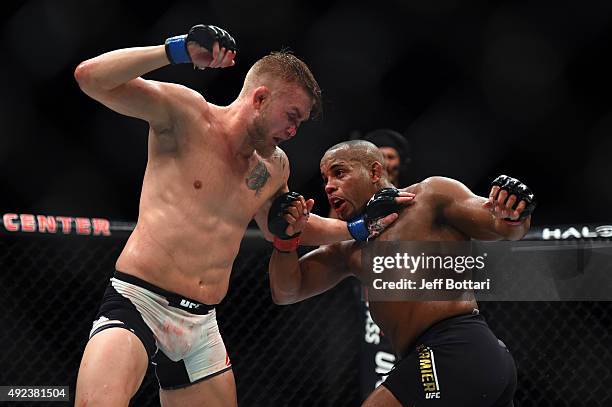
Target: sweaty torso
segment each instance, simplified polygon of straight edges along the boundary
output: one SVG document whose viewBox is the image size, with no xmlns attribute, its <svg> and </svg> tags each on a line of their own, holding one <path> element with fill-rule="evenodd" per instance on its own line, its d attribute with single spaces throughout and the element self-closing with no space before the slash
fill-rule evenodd
<svg viewBox="0 0 612 407">
<path fill-rule="evenodd" d="M 220 108 L 209 105 L 203 105 L 186 113 L 169 135 L 149 130 L 149 157 L 144 177 L 137 224 L 116 264 L 118 270 L 141 278 L 162 288 L 207 304 L 215 304 L 221 301 L 227 292 L 231 268 L 247 226 L 259 208 L 285 184 L 288 169 L 285 155 L 278 149 L 270 158 L 264 159 L 255 153 L 249 158 L 241 158 L 232 153 L 222 128 L 214 119 Z"/>
<path fill-rule="evenodd" d="M 369 301 L 369 307 L 372 317 L 390 340 L 394 350 L 397 354 L 404 355 L 415 339 L 437 321 L 457 315 L 471 312 L 477 306 L 474 300 L 466 301 L 411 301 L 395 302 Z M 435 194 L 431 193 L 427 181 L 408 187 L 407 191 L 416 194 L 415 202 L 409 207 L 401 211 L 398 220 L 388 228 L 376 239 L 380 241 L 452 241 L 469 240 L 469 237 L 440 219 L 436 207 L 437 203 Z M 347 249 L 348 263 L 350 270 L 363 281 L 368 281 L 361 266 L 361 249 L 358 243 L 352 243 Z"/>
</svg>

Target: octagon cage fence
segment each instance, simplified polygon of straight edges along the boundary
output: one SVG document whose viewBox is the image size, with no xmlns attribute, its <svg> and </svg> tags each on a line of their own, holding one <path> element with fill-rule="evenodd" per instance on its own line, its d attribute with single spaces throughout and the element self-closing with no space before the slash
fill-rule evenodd
<svg viewBox="0 0 612 407">
<path fill-rule="evenodd" d="M 374 386 L 375 371 L 381 373 L 381 366 L 370 367 L 371 360 L 378 360 L 379 352 L 364 345 L 364 335 L 368 311 L 362 300 L 360 284 L 354 279 L 347 279 L 327 293 L 290 306 L 276 306 L 271 299 L 267 269 L 271 246 L 258 232 L 249 229 L 243 240 L 239 254 L 234 263 L 228 295 L 217 307 L 218 322 L 233 365 L 236 380 L 239 406 L 358 406 Z M 46 385 L 69 386 L 72 405 L 80 360 L 96 312 L 118 256 L 134 225 L 127 223 L 96 219 L 16 214 L 4 214 L 0 237 L 0 350 L 0 385 Z M 612 406 L 612 368 L 610 330 L 612 326 L 612 302 L 557 302 L 480 302 L 480 310 L 497 336 L 503 340 L 514 355 L 518 370 L 518 386 L 515 398 L 515 406 Z M 602 224 L 596 225 L 569 225 L 532 228 L 525 240 L 555 239 L 611 241 L 612 227 Z M 159 406 L 158 387 L 154 372 L 150 368 L 131 406 Z M 25 406 L 21 401 L 5 405 Z"/>
</svg>

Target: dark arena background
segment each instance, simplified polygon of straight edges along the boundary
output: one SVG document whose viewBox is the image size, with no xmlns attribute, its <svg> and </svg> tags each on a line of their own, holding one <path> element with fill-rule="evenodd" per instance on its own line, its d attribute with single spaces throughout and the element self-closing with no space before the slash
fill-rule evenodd
<svg viewBox="0 0 612 407">
<path fill-rule="evenodd" d="M 0 309 L 0 386 L 68 386 L 73 401 L 76 376 L 93 318 L 117 258 L 137 216 L 141 182 L 147 158 L 146 123 L 118 115 L 83 94 L 72 76 L 77 63 L 113 49 L 160 44 L 169 36 L 186 33 L 194 23 L 217 24 L 232 33 L 239 47 L 235 68 L 198 71 L 187 65 L 165 67 L 145 77 L 182 84 L 200 91 L 211 103 L 228 105 L 239 92 L 244 75 L 253 62 L 270 51 L 289 48 L 309 64 L 323 91 L 325 112 L 320 120 L 303 124 L 296 137 L 282 146 L 291 161 L 290 188 L 316 200 L 315 213 L 326 215 L 329 211 L 319 174 L 319 160 L 329 146 L 378 128 L 394 128 L 411 143 L 410 163 L 401 177 L 404 186 L 436 174 L 458 179 L 479 195 L 487 194 L 490 180 L 504 172 L 529 184 L 539 201 L 527 240 L 609 241 L 612 236 L 612 97 L 612 3 L 608 1 L 534 2 L 445 1 L 305 2 L 275 0 L 263 3 L 229 0 L 156 3 L 140 1 L 43 1 L 7 2 L 2 13 L 0 118 L 3 125 L 0 140 Z M 271 246 L 250 228 L 234 265 L 228 297 L 217 308 L 219 323 L 233 364 L 240 406 L 358 406 L 382 371 L 393 365 L 367 315 L 358 283 L 349 279 L 325 294 L 292 306 L 276 306 L 271 301 L 266 270 Z M 519 380 L 515 406 L 612 406 L 612 302 L 585 300 L 568 302 L 484 302 L 479 305 L 493 331 L 507 344 L 516 359 Z M 159 406 L 155 377 L 150 370 L 133 402 L 134 406 Z M 37 215 L 63 217 L 71 233 L 39 233 Z M 25 402 L 5 403 L 0 405 L 31 405 Z"/>
</svg>

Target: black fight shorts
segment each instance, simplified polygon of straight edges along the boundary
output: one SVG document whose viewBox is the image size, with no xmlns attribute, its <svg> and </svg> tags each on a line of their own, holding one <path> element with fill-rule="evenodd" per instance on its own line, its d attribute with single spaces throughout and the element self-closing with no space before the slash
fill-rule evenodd
<svg viewBox="0 0 612 407">
<path fill-rule="evenodd" d="M 410 351 L 398 361 L 382 385 L 390 391 L 404 406 L 415 407 L 425 406 L 480 407 L 512 407 L 517 380 L 515 363 L 508 349 L 490 330 L 484 318 L 475 309 L 473 314 L 457 316 L 440 321 L 432 326 L 419 337 Z"/>
</svg>

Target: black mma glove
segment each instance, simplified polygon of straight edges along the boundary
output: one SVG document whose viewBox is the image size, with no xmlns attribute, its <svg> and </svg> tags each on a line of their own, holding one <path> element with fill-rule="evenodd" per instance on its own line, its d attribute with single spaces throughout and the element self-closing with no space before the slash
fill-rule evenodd
<svg viewBox="0 0 612 407">
<path fill-rule="evenodd" d="M 367 203 L 363 214 L 347 222 L 347 226 L 352 237 L 358 241 L 366 241 L 371 233 L 371 228 L 374 222 L 378 219 L 386 216 L 390 214 L 399 212 L 402 206 L 395 202 L 395 198 L 399 196 L 399 191 L 395 188 L 383 188 L 375 193 Z"/>
<path fill-rule="evenodd" d="M 226 31 L 218 27 L 211 25 L 204 25 L 200 24 L 192 27 L 187 35 L 181 35 L 169 38 L 165 42 L 165 48 L 168 59 L 172 64 L 191 63 L 192 61 L 187 48 L 187 43 L 191 41 L 196 43 L 207 50 L 212 53 L 214 41 L 218 41 L 220 46 L 232 51 L 236 51 L 236 43 L 233 37 Z"/>
<path fill-rule="evenodd" d="M 524 183 L 514 178 L 504 175 L 499 175 L 491 184 L 491 186 L 498 186 L 502 190 L 507 191 L 509 197 L 512 195 L 516 195 L 517 199 L 513 208 L 514 210 L 523 199 L 527 203 L 520 215 L 518 221 L 522 221 L 532 214 L 536 206 L 537 202 L 533 193 Z M 512 221 L 511 219 L 507 219 L 505 220 Z"/>
<path fill-rule="evenodd" d="M 279 196 L 273 201 L 268 214 L 268 230 L 275 236 L 273 243 L 274 247 L 281 252 L 288 253 L 296 250 L 299 245 L 299 232 L 291 236 L 286 234 L 286 230 L 289 224 L 284 217 L 288 212 L 288 208 L 291 207 L 293 202 L 300 199 L 301 195 L 295 192 L 288 192 Z"/>
</svg>

